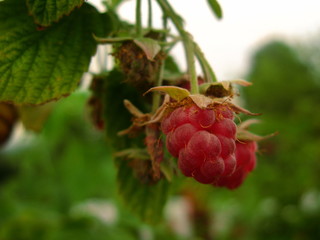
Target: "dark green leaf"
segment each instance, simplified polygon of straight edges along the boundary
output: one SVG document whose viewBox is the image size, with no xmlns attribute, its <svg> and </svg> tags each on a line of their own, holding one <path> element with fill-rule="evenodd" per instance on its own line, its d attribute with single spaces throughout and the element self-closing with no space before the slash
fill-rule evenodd
<svg viewBox="0 0 320 240">
<path fill-rule="evenodd" d="M 65 15 L 69 15 L 74 8 L 79 7 L 83 4 L 84 0 L 70 0 L 66 1 L 56 0 L 27 0 L 27 5 L 29 10 L 29 14 L 33 16 L 36 23 L 42 26 L 48 26 L 52 24 L 54 22 L 56 22 Z"/>
<path fill-rule="evenodd" d="M 163 208 L 166 202 L 168 196 L 169 188 L 169 183 L 164 179 L 154 184 L 142 183 L 137 177 L 131 167 L 129 167 L 127 160 L 118 160 L 119 165 L 119 169 L 117 178 L 119 187 L 119 192 L 122 197 L 125 201 L 125 205 L 133 212 L 137 214 L 142 220 L 151 223 L 155 223 L 161 220 Z"/>
<path fill-rule="evenodd" d="M 215 0 L 207 0 L 208 3 L 211 9 L 215 15 L 218 19 L 221 19 L 223 15 L 221 7 L 219 3 Z"/>
<path fill-rule="evenodd" d="M 105 14 L 99 14 L 96 9 L 86 3 L 79 9 L 74 10 L 69 17 L 63 19 L 58 23 L 51 26 L 45 29 L 39 30 L 33 22 L 32 18 L 27 15 L 27 10 L 20 0 L 8 0 L 0 4 L 0 101 L 7 101 L 14 102 L 18 104 L 38 104 L 66 96 L 76 88 L 81 78 L 83 72 L 87 71 L 91 56 L 96 52 L 96 43 L 92 36 L 93 33 L 97 35 L 106 35 L 106 27 L 103 25 L 109 25 Z"/>
<path fill-rule="evenodd" d="M 108 143 L 112 145 L 114 151 L 119 151 L 118 156 L 129 149 L 135 148 L 139 146 L 144 148 L 143 137 L 129 138 L 126 136 L 118 136 L 117 133 L 121 130 L 128 128 L 131 124 L 130 120 L 132 116 L 124 106 L 123 100 L 128 99 L 143 112 L 146 112 L 145 102 L 148 97 L 143 97 L 137 90 L 124 81 L 125 77 L 120 71 L 113 70 L 103 79 L 105 82 L 105 126 Z M 141 178 L 148 179 L 148 172 L 142 172 L 141 176 L 137 176 L 137 172 L 132 168 L 134 164 L 132 159 L 124 160 L 124 157 L 119 157 L 115 160 L 118 167 L 118 189 L 123 201 L 131 211 L 137 214 L 143 220 L 151 222 L 157 222 L 161 217 L 161 213 L 167 197 L 169 183 L 163 179 L 157 183 L 146 181 L 142 181 Z M 149 163 L 151 168 L 151 161 L 144 158 L 137 161 L 143 165 Z M 126 158 L 131 156 L 127 155 Z"/>
<path fill-rule="evenodd" d="M 106 134 L 108 142 L 112 145 L 115 151 L 118 151 L 133 147 L 132 144 L 139 144 L 140 140 L 143 142 L 142 139 L 133 139 L 126 136 L 118 136 L 117 133 L 122 130 L 127 129 L 131 125 L 131 121 L 132 116 L 124 106 L 124 99 L 128 99 L 137 107 L 143 112 L 147 112 L 145 108 L 145 103 L 146 98 L 127 82 L 124 82 L 125 76 L 121 72 L 117 70 L 113 70 L 108 73 L 108 76 L 102 77 L 102 81 L 105 81 L 104 98 L 104 104 L 105 126 Z"/>
</svg>

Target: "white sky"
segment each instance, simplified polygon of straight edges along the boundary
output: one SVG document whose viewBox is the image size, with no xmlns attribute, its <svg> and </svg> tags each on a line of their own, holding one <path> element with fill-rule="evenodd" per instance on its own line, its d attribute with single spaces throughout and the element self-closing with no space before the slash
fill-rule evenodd
<svg viewBox="0 0 320 240">
<path fill-rule="evenodd" d="M 208 8 L 206 0 L 170 0 L 176 11 L 185 19 L 186 29 L 190 32 L 205 54 L 217 75 L 219 80 L 233 79 L 241 77 L 246 72 L 249 62 L 251 54 L 258 46 L 270 39 L 296 39 L 310 37 L 318 32 L 320 35 L 320 0 L 218 0 L 223 9 L 224 15 L 223 19 L 219 21 L 212 14 L 210 9 Z M 120 8 L 120 13 L 123 19 L 133 22 L 135 17 L 135 0 L 127 0 Z M 156 3 L 154 1 L 154 25 L 161 28 L 161 15 Z M 184 53 L 180 45 L 174 52 L 181 66 L 185 67 Z M 144 23 L 146 23 L 147 8 L 144 4 L 145 16 L 143 16 Z M 101 2 L 99 0 L 90 0 L 87 2 L 96 3 Z M 143 4 L 148 1 L 142 0 Z"/>
</svg>

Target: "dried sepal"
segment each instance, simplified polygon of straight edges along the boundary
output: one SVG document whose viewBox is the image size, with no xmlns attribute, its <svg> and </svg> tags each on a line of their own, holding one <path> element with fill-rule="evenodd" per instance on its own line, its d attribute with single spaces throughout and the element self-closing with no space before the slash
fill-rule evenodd
<svg viewBox="0 0 320 240">
<path fill-rule="evenodd" d="M 240 123 L 238 126 L 239 129 L 246 130 L 253 124 L 256 124 L 261 122 L 260 120 L 256 119 L 249 119 L 245 121 Z"/>
<path fill-rule="evenodd" d="M 262 114 L 260 113 L 253 113 L 248 110 L 236 105 L 232 103 L 229 103 L 229 105 L 234 112 L 237 113 L 243 113 L 247 115 L 254 116 L 258 116 Z"/>
<path fill-rule="evenodd" d="M 258 142 L 272 137 L 277 135 L 279 133 L 277 132 L 268 135 L 262 136 L 258 135 L 248 131 L 242 130 L 238 130 L 237 133 L 237 140 L 241 142 L 247 142 L 254 141 Z"/>
<path fill-rule="evenodd" d="M 237 140 L 241 142 L 245 142 L 254 141 L 258 142 L 272 137 L 277 135 L 279 133 L 277 132 L 263 136 L 258 135 L 248 131 L 248 129 L 252 124 L 256 124 L 260 122 L 259 120 L 255 119 L 250 119 L 243 122 L 238 125 L 237 136 Z"/>
<path fill-rule="evenodd" d="M 160 124 L 158 123 L 154 123 L 152 124 L 148 124 L 145 129 L 146 135 L 145 140 L 145 144 L 151 160 L 153 172 L 153 178 L 156 179 L 160 179 L 161 175 L 160 164 L 163 160 L 164 155 L 163 150 L 163 143 L 161 139 Z"/>
<path fill-rule="evenodd" d="M 190 95 L 189 97 L 194 103 L 195 104 L 200 108 L 206 108 L 211 104 L 215 101 L 214 100 L 210 98 L 200 94 L 195 94 L 197 95 Z"/>
<path fill-rule="evenodd" d="M 136 107 L 128 100 L 126 98 L 124 101 L 124 105 L 130 113 L 134 116 L 138 118 L 140 117 L 144 117 L 145 114 L 144 114 Z"/>
<path fill-rule="evenodd" d="M 241 79 L 237 79 L 235 80 L 223 81 L 211 83 L 205 83 L 200 85 L 200 92 L 207 96 L 212 96 L 210 97 L 218 98 L 233 97 L 235 94 L 234 89 L 232 84 L 235 84 L 243 86 L 249 86 L 252 84 L 251 83 Z"/>
<path fill-rule="evenodd" d="M 149 61 L 153 61 L 155 57 L 161 50 L 161 48 L 157 41 L 150 38 L 137 38 L 132 41 L 137 45 L 137 46 L 141 48 L 141 49 L 145 54 L 147 58 Z"/>
<path fill-rule="evenodd" d="M 132 159 L 149 160 L 150 158 L 150 157 L 146 149 L 144 148 L 131 148 L 127 149 L 114 153 L 113 156 L 116 157 L 127 159 Z"/>
</svg>

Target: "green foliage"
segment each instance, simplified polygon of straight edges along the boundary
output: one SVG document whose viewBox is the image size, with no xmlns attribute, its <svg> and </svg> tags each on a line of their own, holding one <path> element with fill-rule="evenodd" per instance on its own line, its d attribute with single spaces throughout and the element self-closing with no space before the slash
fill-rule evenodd
<svg viewBox="0 0 320 240">
<path fill-rule="evenodd" d="M 65 15 L 66 15 L 70 14 L 73 9 L 77 7 L 79 7 L 83 4 L 83 0 L 62 1 L 60 0 L 50 0 L 46 1 L 40 0 L 27 0 L 27 4 L 29 11 L 29 13 L 33 16 L 36 23 L 42 26 L 48 26 L 52 24 L 54 22 L 56 22 Z"/>
<path fill-rule="evenodd" d="M 143 141 L 142 137 L 130 138 L 127 136 L 118 136 L 117 133 L 122 130 L 128 128 L 131 124 L 130 120 L 131 116 L 127 109 L 124 107 L 122 95 L 138 107 L 141 111 L 146 112 L 148 106 L 145 102 L 146 98 L 141 97 L 137 90 L 128 84 L 124 84 L 124 75 L 117 70 L 113 70 L 104 78 L 102 78 L 105 83 L 104 93 L 107 93 L 104 98 L 105 114 L 105 124 L 107 140 L 113 147 L 116 152 L 127 148 L 144 147 Z M 131 161 L 133 159 L 114 158 L 118 169 L 117 179 L 119 188 L 118 189 L 119 193 L 123 199 L 123 203 L 132 211 L 136 213 L 141 219 L 153 223 L 159 221 L 162 217 L 162 211 L 168 196 L 169 184 L 166 180 L 162 180 L 155 184 L 141 181 L 135 172 L 134 165 Z"/>
<path fill-rule="evenodd" d="M 155 223 L 161 221 L 163 217 L 163 209 L 168 197 L 169 189 L 169 183 L 167 180 L 163 179 L 156 183 L 150 183 L 142 182 L 133 171 L 133 166 L 129 167 L 130 163 L 128 160 L 123 160 L 117 159 L 118 163 L 118 174 L 117 178 L 119 187 L 119 192 L 123 199 L 125 204 L 131 211 L 135 213 L 144 221 L 151 223 Z"/>
<path fill-rule="evenodd" d="M 123 100 L 126 99 L 130 100 L 131 102 L 143 112 L 147 112 L 148 104 L 145 102 L 146 98 L 142 97 L 142 93 L 140 93 L 131 85 L 124 81 L 125 77 L 121 71 L 115 69 L 110 71 L 106 77 L 102 76 L 102 81 L 104 81 L 104 111 L 105 127 L 107 142 L 112 146 L 115 151 L 119 151 L 127 148 L 140 146 L 144 141 L 140 138 L 136 138 L 134 139 L 127 136 L 119 136 L 118 133 L 120 131 L 128 128 L 131 124 L 130 120 L 132 116 L 126 108 L 125 108 Z"/>
<path fill-rule="evenodd" d="M 99 14 L 96 9 L 86 3 L 79 9 L 74 10 L 68 17 L 63 18 L 60 22 L 42 30 L 38 30 L 31 17 L 27 15 L 27 8 L 17 0 L 9 0 L 0 3 L 0 74 L 0 100 L 14 102 L 20 104 L 38 104 L 67 95 L 76 88 L 82 76 L 83 72 L 87 71 L 91 56 L 95 53 L 96 48 L 96 44 L 92 36 L 93 32 L 97 35 L 107 34 L 104 30 L 108 28 L 103 26 L 107 23 L 108 18 L 104 15 Z"/>
<path fill-rule="evenodd" d="M 280 131 L 279 135 L 271 139 L 259 143 L 259 151 L 257 168 L 246 181 L 243 187 L 233 193 L 219 193 L 219 197 L 215 196 L 215 207 L 217 215 L 225 213 L 218 208 L 219 205 L 222 209 L 234 208 L 230 216 L 231 222 L 224 235 L 224 239 L 234 239 L 235 234 L 240 231 L 241 235 L 236 235 L 238 239 L 318 239 L 320 235 L 319 229 L 313 220 L 320 217 L 319 195 L 320 191 L 319 166 L 318 162 L 320 155 L 319 145 L 320 117 L 315 108 L 320 101 L 319 86 L 315 84 L 315 79 L 309 67 L 299 59 L 295 49 L 282 42 L 271 42 L 260 48 L 253 57 L 251 70 L 246 79 L 253 81 L 253 86 L 246 88 L 243 93 L 245 97 L 247 108 L 254 111 L 260 111 L 264 114 L 260 117 L 262 123 L 252 126 L 253 131 L 262 134 L 267 134 L 274 131 Z M 222 203 L 226 199 L 231 203 Z"/>
<path fill-rule="evenodd" d="M 245 93 L 248 101 L 248 105 L 252 111 L 261 111 L 269 113 L 277 113 L 282 114 L 287 111 L 292 110 L 299 101 L 311 95 L 316 95 L 317 88 L 313 77 L 308 66 L 300 61 L 293 49 L 281 42 L 272 42 L 265 46 L 255 54 L 253 62 L 253 66 L 248 79 L 254 83 L 253 87 L 246 89 Z"/>
<path fill-rule="evenodd" d="M 223 14 L 220 4 L 219 5 L 218 1 L 214 0 L 207 0 L 208 3 L 212 11 L 218 19 L 221 19 L 223 15 Z"/>
</svg>

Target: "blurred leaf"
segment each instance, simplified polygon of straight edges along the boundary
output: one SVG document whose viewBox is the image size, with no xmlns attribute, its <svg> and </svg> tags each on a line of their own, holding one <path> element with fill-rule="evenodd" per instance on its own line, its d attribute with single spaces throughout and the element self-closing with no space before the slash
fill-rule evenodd
<svg viewBox="0 0 320 240">
<path fill-rule="evenodd" d="M 71 0 L 66 1 L 54 0 L 49 0 L 45 1 L 41 0 L 27 0 L 27 5 L 29 10 L 29 14 L 31 14 L 34 18 L 36 23 L 42 26 L 48 26 L 52 24 L 52 22 L 56 22 L 65 15 L 69 15 L 74 8 L 79 7 L 83 4 L 84 0 Z"/>
<path fill-rule="evenodd" d="M 168 73 L 177 74 L 181 74 L 182 72 L 173 56 L 168 55 L 165 60 L 164 65 L 165 63 L 164 70 L 167 71 Z"/>
<path fill-rule="evenodd" d="M 131 167 L 129 167 L 127 160 L 119 160 L 117 161 L 119 169 L 117 178 L 119 186 L 119 192 L 123 199 L 125 204 L 129 209 L 135 213 L 144 221 L 152 223 L 156 223 L 162 219 L 162 215 L 163 209 L 167 199 L 169 190 L 169 184 L 164 178 L 156 183 L 148 183 L 150 184 L 143 183 L 135 176 L 134 172 Z"/>
<path fill-rule="evenodd" d="M 221 7 L 219 3 L 217 2 L 219 1 L 213 0 L 207 0 L 208 3 L 211 9 L 215 15 L 218 19 L 221 19 L 223 15 Z"/>
<path fill-rule="evenodd" d="M 52 102 L 43 105 L 37 106 L 22 106 L 18 108 L 21 120 L 25 128 L 25 129 L 30 130 L 36 132 L 40 132 L 45 122 L 49 116 L 53 109 L 56 104 L 56 102 Z"/>
<path fill-rule="evenodd" d="M 120 71 L 116 70 L 112 70 L 104 79 L 105 83 L 104 108 L 105 124 L 105 128 L 107 139 L 107 141 L 111 144 L 115 151 L 122 150 L 126 148 L 134 147 L 144 142 L 140 138 L 136 139 L 130 139 L 126 136 L 118 136 L 118 132 L 129 127 L 131 124 L 131 115 L 124 105 L 124 99 L 128 99 L 143 112 L 147 112 L 146 107 L 145 98 L 133 87 L 127 82 L 124 82 L 125 77 Z"/>
<path fill-rule="evenodd" d="M 0 101 L 9 101 L 21 104 L 38 104 L 63 97 L 67 95 L 77 87 L 82 75 L 88 68 L 91 57 L 96 52 L 96 43 L 91 34 L 105 34 L 105 25 L 109 25 L 106 17 L 98 12 L 95 8 L 85 3 L 80 9 L 74 10 L 69 16 L 58 23 L 43 30 L 38 30 L 31 17 L 27 15 L 27 10 L 20 0 L 10 0 L 8 1 L 0 2 L 0 20 L 1 24 L 0 29 L 0 62 Z"/>
<path fill-rule="evenodd" d="M 264 46 L 254 55 L 252 67 L 247 79 L 253 83 L 253 86 L 244 90 L 248 106 L 254 111 L 260 112 L 262 108 L 264 113 L 276 113 L 288 116 L 287 112 L 294 108 L 297 103 L 303 99 L 301 96 L 306 97 L 319 96 L 317 87 L 314 81 L 314 77 L 306 63 L 300 61 L 295 51 L 291 47 L 284 43 L 280 42 L 270 42 Z M 284 69 L 292 69 L 289 71 L 284 71 Z"/>
</svg>

